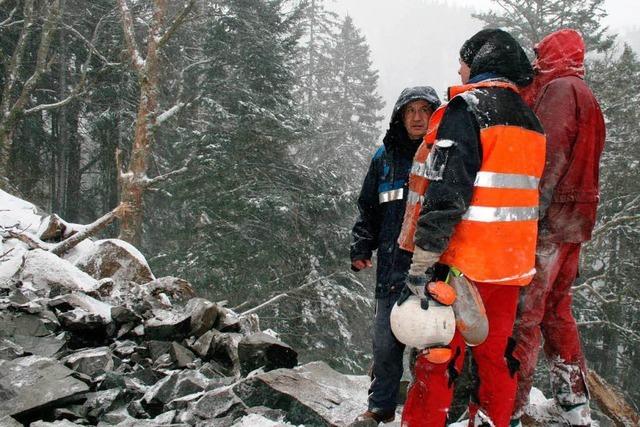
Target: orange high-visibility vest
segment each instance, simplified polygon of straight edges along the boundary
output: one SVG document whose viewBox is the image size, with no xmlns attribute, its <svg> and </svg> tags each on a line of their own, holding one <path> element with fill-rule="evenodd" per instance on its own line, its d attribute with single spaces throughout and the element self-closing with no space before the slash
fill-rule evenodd
<svg viewBox="0 0 640 427">
<path fill-rule="evenodd" d="M 539 199 L 538 185 L 544 168 L 546 140 L 544 134 L 518 126 L 500 124 L 482 128 L 479 133 L 483 156 L 480 169 L 476 175 L 471 204 L 456 227 L 447 247 L 441 258 L 442 263 L 456 267 L 473 281 L 522 286 L 529 284 L 535 273 L 535 256 Z M 450 89 L 450 96 L 465 96 L 478 85 L 466 85 Z M 515 86 L 502 82 L 502 86 L 518 92 Z"/>
<path fill-rule="evenodd" d="M 545 157 L 545 139 L 544 134 L 517 126 L 502 124 L 480 129 L 480 140 L 483 156 L 480 169 L 476 175 L 471 204 L 455 228 L 447 248 L 441 257 L 440 262 L 457 268 L 473 281 L 513 285 L 528 285 L 535 273 L 535 253 L 537 233 L 538 205 L 538 184 L 544 167 Z M 498 81 L 487 81 L 479 83 L 450 88 L 450 97 L 463 96 L 473 89 L 484 87 L 501 87 L 517 91 L 516 85 Z M 408 202 L 405 217 L 411 224 L 403 224 L 403 230 L 414 235 L 420 208 L 415 212 L 408 212 L 411 206 Z M 423 185 L 425 191 L 417 194 L 421 205 L 428 185 Z M 403 239 L 403 246 L 408 247 Z"/>
<path fill-rule="evenodd" d="M 427 132 L 423 138 L 423 141 L 415 153 L 409 179 L 408 189 L 409 188 L 402 228 L 398 240 L 399 247 L 412 253 L 415 247 L 414 238 L 416 230 L 417 222 L 429 182 L 425 176 L 426 168 L 426 161 L 436 137 L 438 127 L 446 109 L 446 104 L 439 107 L 431 116 L 429 120 Z"/>
</svg>

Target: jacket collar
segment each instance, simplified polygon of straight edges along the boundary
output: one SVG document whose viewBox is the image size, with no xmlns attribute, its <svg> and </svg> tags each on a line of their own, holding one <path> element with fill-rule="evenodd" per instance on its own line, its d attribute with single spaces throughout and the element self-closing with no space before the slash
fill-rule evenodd
<svg viewBox="0 0 640 427">
<path fill-rule="evenodd" d="M 517 93 L 519 93 L 518 87 L 513 83 L 507 80 L 501 79 L 492 79 L 490 80 L 486 80 L 476 83 L 472 83 L 464 85 L 454 86 L 448 88 L 448 99 L 450 100 L 454 97 L 468 91 L 480 88 L 486 88 L 493 87 L 509 89 Z"/>
</svg>

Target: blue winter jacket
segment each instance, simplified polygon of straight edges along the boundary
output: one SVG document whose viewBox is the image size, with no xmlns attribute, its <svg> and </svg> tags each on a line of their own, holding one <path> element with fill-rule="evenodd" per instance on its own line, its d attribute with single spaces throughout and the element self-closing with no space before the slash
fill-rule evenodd
<svg viewBox="0 0 640 427">
<path fill-rule="evenodd" d="M 393 292 L 398 292 L 402 289 L 411 261 L 412 254 L 399 248 L 397 241 L 401 230 L 408 191 L 408 180 L 414 155 L 422 140 L 410 140 L 402 122 L 402 109 L 410 102 L 423 99 L 430 103 L 434 111 L 441 103 L 431 87 L 413 87 L 404 90 L 395 104 L 391 120 L 382 145 L 373 156 L 358 199 L 359 216 L 352 230 L 351 261 L 371 259 L 373 251 L 377 250 L 376 298 L 382 298 Z"/>
</svg>

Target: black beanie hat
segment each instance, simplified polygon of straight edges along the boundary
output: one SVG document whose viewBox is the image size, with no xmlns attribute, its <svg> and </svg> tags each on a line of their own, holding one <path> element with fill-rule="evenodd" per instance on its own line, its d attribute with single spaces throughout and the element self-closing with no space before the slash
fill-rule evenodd
<svg viewBox="0 0 640 427">
<path fill-rule="evenodd" d="M 477 33 L 465 42 L 460 50 L 460 57 L 470 68 L 470 77 L 489 72 L 495 73 L 512 81 L 520 86 L 527 86 L 533 80 L 533 69 L 524 51 L 520 45 L 508 32 L 498 29 L 484 29 Z"/>
</svg>

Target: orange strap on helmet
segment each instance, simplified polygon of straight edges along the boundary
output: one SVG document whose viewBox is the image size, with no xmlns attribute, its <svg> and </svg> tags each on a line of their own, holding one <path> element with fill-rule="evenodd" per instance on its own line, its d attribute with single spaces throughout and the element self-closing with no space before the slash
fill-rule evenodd
<svg viewBox="0 0 640 427">
<path fill-rule="evenodd" d="M 442 281 L 436 281 L 428 283 L 427 290 L 431 297 L 440 303 L 444 305 L 452 305 L 456 299 L 456 292 L 454 288 L 446 282 Z"/>
<path fill-rule="evenodd" d="M 427 348 L 421 351 L 418 357 L 425 357 L 427 361 L 431 363 L 438 364 L 442 364 L 446 363 L 451 360 L 453 354 L 451 349 L 446 347 L 435 347 L 431 348 Z"/>
</svg>

